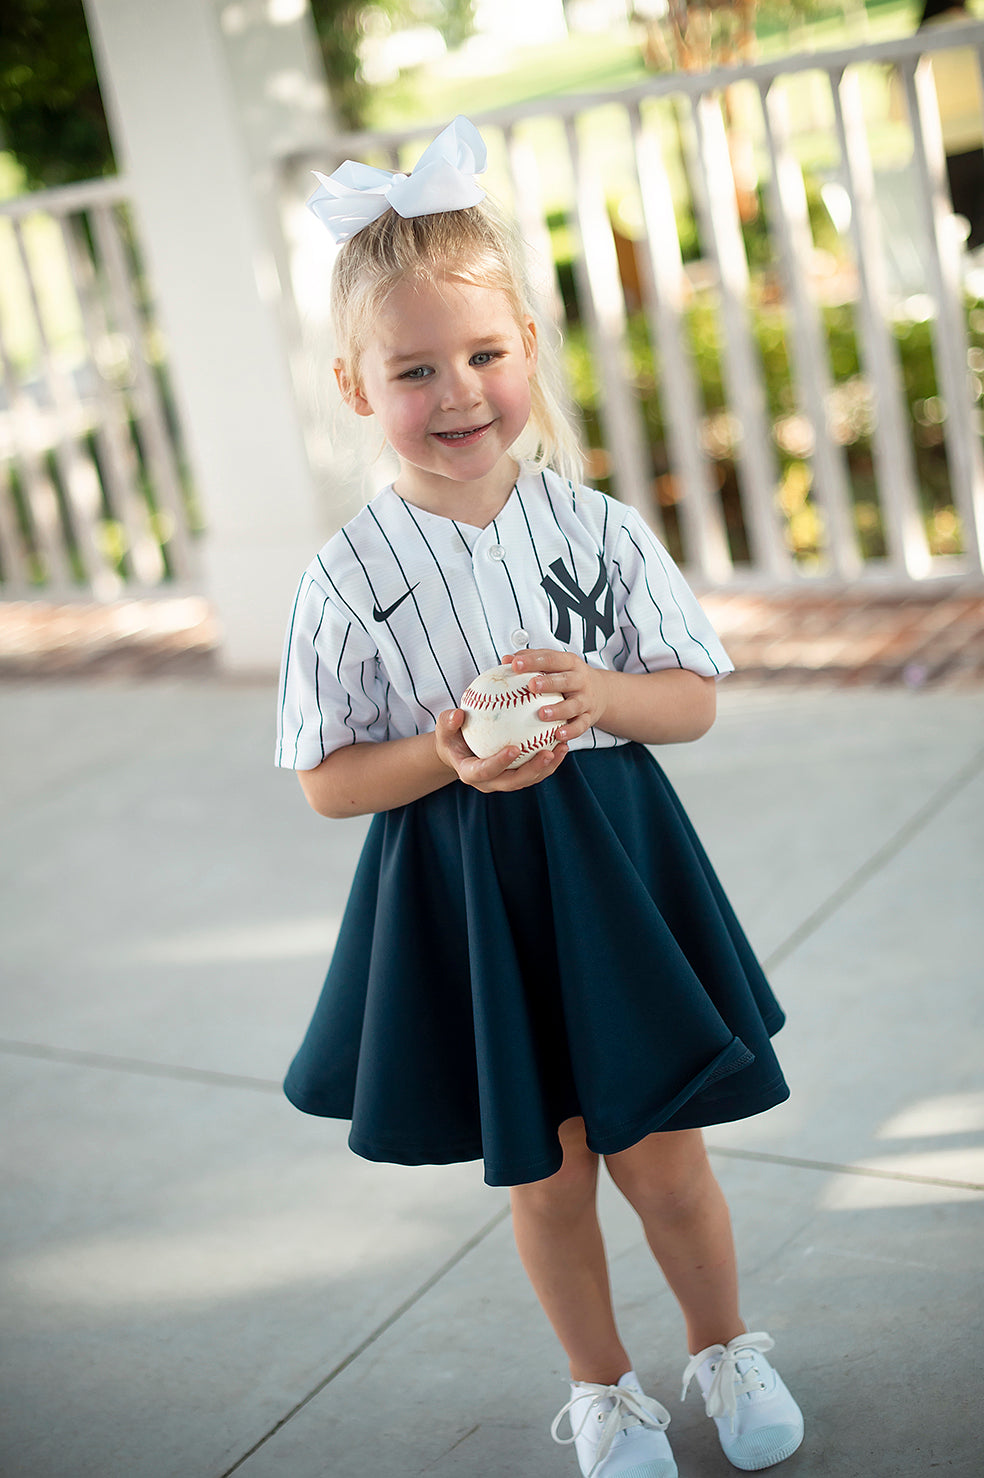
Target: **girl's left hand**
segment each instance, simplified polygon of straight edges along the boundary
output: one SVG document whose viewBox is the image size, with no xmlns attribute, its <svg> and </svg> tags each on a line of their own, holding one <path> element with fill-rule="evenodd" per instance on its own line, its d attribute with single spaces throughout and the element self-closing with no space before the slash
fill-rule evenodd
<svg viewBox="0 0 984 1478">
<path fill-rule="evenodd" d="M 512 666 L 515 672 L 531 673 L 530 686 L 534 691 L 559 693 L 564 701 L 537 710 L 539 716 L 548 721 L 559 721 L 563 724 L 562 739 L 568 741 L 575 739 L 600 722 L 605 710 L 606 672 L 592 667 L 576 654 L 562 650 L 533 649 L 502 656 L 501 661 Z"/>
</svg>

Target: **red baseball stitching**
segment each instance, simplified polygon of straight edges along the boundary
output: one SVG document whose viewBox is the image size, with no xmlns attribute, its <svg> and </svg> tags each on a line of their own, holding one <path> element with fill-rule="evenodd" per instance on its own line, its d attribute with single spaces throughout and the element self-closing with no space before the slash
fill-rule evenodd
<svg viewBox="0 0 984 1478">
<path fill-rule="evenodd" d="M 544 747 L 553 747 L 560 727 L 556 726 L 528 739 L 519 745 L 521 755 Z"/>
<path fill-rule="evenodd" d="M 480 710 L 499 707 L 513 707 L 522 699 L 539 697 L 527 684 L 520 688 L 501 694 L 481 692 L 469 686 L 462 698 L 461 703 L 462 708 L 468 702 L 476 709 Z"/>
</svg>

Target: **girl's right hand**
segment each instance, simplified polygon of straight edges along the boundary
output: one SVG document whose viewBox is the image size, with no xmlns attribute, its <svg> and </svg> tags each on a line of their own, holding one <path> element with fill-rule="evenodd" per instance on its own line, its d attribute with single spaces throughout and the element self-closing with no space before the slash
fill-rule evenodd
<svg viewBox="0 0 984 1478">
<path fill-rule="evenodd" d="M 453 770 L 461 781 L 485 793 L 514 791 L 537 784 L 555 771 L 567 753 L 567 743 L 561 743 L 551 750 L 541 752 L 514 771 L 508 767 L 519 754 L 518 747 L 506 747 L 496 755 L 486 759 L 476 758 L 468 747 L 460 731 L 466 715 L 461 708 L 442 712 L 438 717 L 435 736 L 438 757 Z"/>
</svg>

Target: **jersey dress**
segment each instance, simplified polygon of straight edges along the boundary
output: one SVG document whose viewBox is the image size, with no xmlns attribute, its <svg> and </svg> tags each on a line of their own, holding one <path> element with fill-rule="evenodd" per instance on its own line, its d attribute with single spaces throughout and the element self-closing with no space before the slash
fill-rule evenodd
<svg viewBox="0 0 984 1478">
<path fill-rule="evenodd" d="M 558 770 L 538 786 L 487 796 L 456 780 L 431 795 L 373 817 L 323 989 L 284 1086 L 290 1101 L 307 1113 L 351 1120 L 350 1146 L 367 1159 L 409 1164 L 483 1159 L 488 1184 L 520 1184 L 550 1175 L 562 1164 L 557 1125 L 574 1115 L 584 1117 L 589 1147 L 602 1154 L 624 1149 L 652 1131 L 713 1124 L 763 1111 L 789 1095 L 769 1040 L 785 1019 L 681 805 L 649 749 L 594 728 L 575 740 Z M 522 474 L 498 517 L 483 529 L 421 510 L 385 488 L 319 552 L 301 579 L 288 625 L 279 687 L 277 764 L 311 770 L 339 746 L 429 733 L 476 675 L 523 646 L 571 650 L 598 667 L 636 673 L 679 667 L 717 678 L 733 669 L 713 629 L 671 558 L 635 510 L 548 472 Z"/>
</svg>

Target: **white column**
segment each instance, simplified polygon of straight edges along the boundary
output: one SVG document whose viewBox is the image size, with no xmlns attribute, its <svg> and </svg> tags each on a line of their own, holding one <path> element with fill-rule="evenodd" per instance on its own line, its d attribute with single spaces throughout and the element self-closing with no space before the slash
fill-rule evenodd
<svg viewBox="0 0 984 1478">
<path fill-rule="evenodd" d="M 84 0 L 118 162 L 128 179 L 139 235 L 167 339 L 171 373 L 192 469 L 208 523 L 204 554 L 206 592 L 215 606 L 223 631 L 222 659 L 228 669 L 269 671 L 277 663 L 292 591 L 301 571 L 331 529 L 317 495 L 291 379 L 269 187 L 263 173 L 273 153 L 329 137 L 326 97 L 311 61 L 304 0 L 167 0 Z"/>
</svg>

